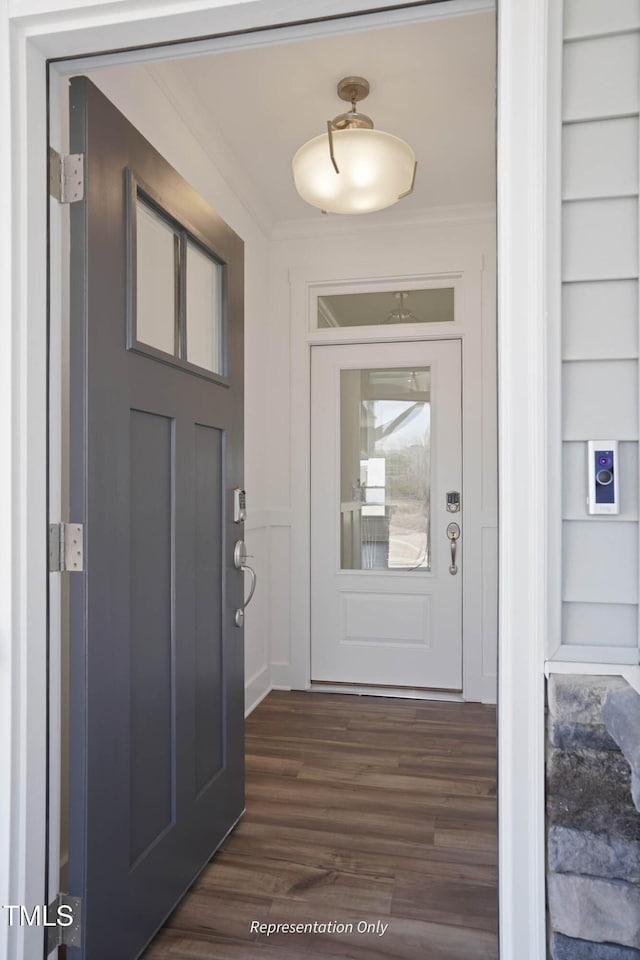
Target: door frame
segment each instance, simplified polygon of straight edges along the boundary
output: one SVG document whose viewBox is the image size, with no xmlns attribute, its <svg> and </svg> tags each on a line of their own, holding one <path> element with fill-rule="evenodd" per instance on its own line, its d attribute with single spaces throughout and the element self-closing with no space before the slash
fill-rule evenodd
<svg viewBox="0 0 640 960">
<path fill-rule="evenodd" d="M 437 251 L 425 252 L 426 241 L 401 256 L 403 275 L 393 274 L 394 263 L 388 250 L 357 254 L 368 273 L 354 277 L 359 265 L 355 252 L 348 265 L 338 252 L 334 264 L 319 263 L 311 253 L 308 266 L 290 270 L 291 310 L 291 555 L 297 558 L 291 569 L 291 641 L 290 662 L 272 664 L 273 686 L 308 688 L 311 681 L 311 407 L 310 403 L 312 348 L 319 345 L 425 341 L 458 339 L 462 345 L 462 494 L 464 509 L 463 672 L 462 699 L 496 702 L 496 677 L 483 673 L 483 660 L 496 659 L 494 650 L 482 650 L 483 595 L 497 592 L 497 568 L 492 577 L 481 551 L 491 549 L 490 537 L 497 537 L 496 508 L 483 510 L 482 433 L 492 415 L 486 408 L 482 382 L 483 366 L 492 366 L 495 381 L 495 362 L 465 362 L 465 357 L 478 358 L 484 350 L 494 351 L 495 321 L 491 283 L 481 255 L 455 249 L 457 242 L 442 238 L 444 224 L 438 223 L 435 232 L 440 238 Z M 407 290 L 440 285 L 454 286 L 455 312 L 454 322 L 404 325 L 317 329 L 316 323 L 318 298 L 324 294 Z M 493 212 L 484 212 L 484 222 L 493 222 Z M 495 405 L 491 427 L 495 435 Z"/>
<path fill-rule="evenodd" d="M 279 0 L 159 0 L 141 5 L 137 0 L 107 0 L 81 5 L 75 0 L 0 0 L 0 128 L 6 148 L 0 154 L 0 311 L 4 336 L 0 360 L 0 443 L 9 461 L 0 475 L 0 515 L 5 540 L 0 565 L 0 903 L 43 903 L 46 837 L 46 654 L 47 586 L 46 557 L 47 483 L 47 202 L 46 193 L 47 102 L 45 80 L 47 58 L 66 58 L 99 51 L 294 22 L 300 5 Z M 500 559 L 499 570 L 499 828 L 500 960 L 544 960 L 546 950 L 544 828 L 544 661 L 547 632 L 557 616 L 557 565 L 549 561 L 558 551 L 557 510 L 547 484 L 548 463 L 558 463 L 554 416 L 557 410 L 557 333 L 553 310 L 549 317 L 547 283 L 556 276 L 559 249 L 554 164 L 547 180 L 550 153 L 552 161 L 558 93 L 556 51 L 549 48 L 550 0 L 500 0 L 498 33 L 498 227 Z M 10 926 L 8 910 L 0 910 L 0 951 L 11 960 L 37 955 L 42 943 L 43 928 Z M 307 17 L 325 18 L 403 5 L 389 0 L 307 0 Z"/>
</svg>

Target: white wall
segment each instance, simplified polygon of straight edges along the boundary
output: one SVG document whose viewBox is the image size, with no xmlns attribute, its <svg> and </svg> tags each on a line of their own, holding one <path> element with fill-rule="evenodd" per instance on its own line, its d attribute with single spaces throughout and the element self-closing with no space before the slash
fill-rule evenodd
<svg viewBox="0 0 640 960">
<path fill-rule="evenodd" d="M 638 180 L 640 28 L 640 0 L 565 0 L 563 24 L 561 178 L 562 222 L 561 324 L 562 334 L 562 521 L 563 525 L 562 644 L 555 658 L 620 663 L 638 662 L 638 257 Z M 591 438 L 620 440 L 621 515 L 613 517 L 588 517 L 586 513 L 586 441 Z"/>
<path fill-rule="evenodd" d="M 308 550 L 309 341 L 313 338 L 313 289 L 347 281 L 384 281 L 389 289 L 399 289 L 398 277 L 459 276 L 455 330 L 439 329 L 438 336 L 462 336 L 463 342 L 466 477 L 465 562 L 469 575 L 465 581 L 464 696 L 493 703 L 496 695 L 497 627 L 497 490 L 495 334 L 495 227 L 490 211 L 475 211 L 476 221 L 453 221 L 454 211 L 408 220 L 394 210 L 364 219 L 323 218 L 277 227 L 272 253 L 272 336 L 279 347 L 270 353 L 270 384 L 267 398 L 270 424 L 269 486 L 277 525 L 273 530 L 271 618 L 272 679 L 276 687 L 304 686 L 309 677 L 308 656 L 309 637 Z M 357 340 L 357 330 L 320 331 L 320 338 L 347 336 Z"/>
</svg>

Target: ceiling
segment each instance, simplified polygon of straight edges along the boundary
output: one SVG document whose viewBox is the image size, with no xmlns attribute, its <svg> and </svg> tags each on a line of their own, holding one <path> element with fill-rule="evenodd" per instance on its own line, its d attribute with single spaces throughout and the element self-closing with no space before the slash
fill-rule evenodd
<svg viewBox="0 0 640 960">
<path fill-rule="evenodd" d="M 359 108 L 372 117 L 375 126 L 407 140 L 417 153 L 418 169 L 414 193 L 389 210 L 413 213 L 429 208 L 494 203 L 495 195 L 495 17 L 491 11 L 363 31 L 216 53 L 133 68 L 150 71 L 190 126 L 200 128 L 200 138 L 230 184 L 249 208 L 260 207 L 272 224 L 323 216 L 296 195 L 291 169 L 291 157 L 302 143 L 326 130 L 326 120 L 348 108 L 336 95 L 336 83 L 345 75 L 362 75 L 370 81 L 371 93 Z"/>
</svg>

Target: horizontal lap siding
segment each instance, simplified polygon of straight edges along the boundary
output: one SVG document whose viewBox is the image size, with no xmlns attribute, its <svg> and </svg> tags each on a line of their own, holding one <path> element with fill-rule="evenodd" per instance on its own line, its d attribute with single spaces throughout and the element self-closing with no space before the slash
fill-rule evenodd
<svg viewBox="0 0 640 960">
<path fill-rule="evenodd" d="M 621 198 L 565 201 L 563 205 L 563 245 L 562 250 L 563 264 L 562 279 L 566 282 L 637 278 L 638 260 L 638 203 L 636 198 Z M 586 156 L 584 162 L 590 162 Z"/>
<path fill-rule="evenodd" d="M 638 174 L 638 117 L 625 117 L 616 119 L 570 123 L 564 126 L 562 140 L 562 168 L 563 196 L 565 200 L 585 198 L 609 198 L 635 194 L 637 190 Z"/>
<path fill-rule="evenodd" d="M 620 441 L 636 441 L 638 437 L 638 360 L 609 360 L 571 361 L 564 364 L 564 395 L 563 434 L 565 441 L 597 439 L 616 439 Z M 599 518 L 594 518 L 591 522 L 597 522 Z"/>
<path fill-rule="evenodd" d="M 638 374 L 639 154 L 640 0 L 564 0 L 562 171 L 562 375 L 563 613 L 563 646 L 582 660 L 637 661 L 639 581 L 638 538 L 639 455 Z M 620 441 L 621 514 L 614 518 L 589 517 L 586 512 L 586 440 L 611 438 Z"/>
<path fill-rule="evenodd" d="M 587 519 L 580 521 L 566 521 L 565 526 L 565 540 L 567 557 L 572 561 L 565 565 L 563 588 L 566 601 L 573 602 L 624 604 L 638 604 L 638 549 L 637 522 L 597 522 Z"/>
<path fill-rule="evenodd" d="M 638 282 L 634 280 L 577 282 L 565 283 L 562 292 L 563 360 L 568 361 L 635 359 L 638 355 Z"/>
<path fill-rule="evenodd" d="M 564 13 L 564 33 L 565 39 L 570 39 L 582 37 L 591 37 L 616 31 L 631 30 L 640 27 L 640 0 L 565 0 Z"/>
</svg>

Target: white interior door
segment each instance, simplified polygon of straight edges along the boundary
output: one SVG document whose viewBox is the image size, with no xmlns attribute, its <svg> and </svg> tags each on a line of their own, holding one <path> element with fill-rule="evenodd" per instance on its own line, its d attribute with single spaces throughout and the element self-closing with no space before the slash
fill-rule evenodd
<svg viewBox="0 0 640 960">
<path fill-rule="evenodd" d="M 314 346 L 312 352 L 311 492 L 311 681 L 460 691 L 462 686 L 462 627 L 463 537 L 462 509 L 451 513 L 452 501 L 461 490 L 461 346 L 459 340 Z M 449 529 L 453 522 L 459 529 L 454 563 Z"/>
</svg>

